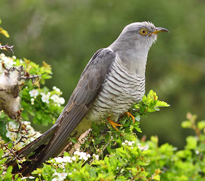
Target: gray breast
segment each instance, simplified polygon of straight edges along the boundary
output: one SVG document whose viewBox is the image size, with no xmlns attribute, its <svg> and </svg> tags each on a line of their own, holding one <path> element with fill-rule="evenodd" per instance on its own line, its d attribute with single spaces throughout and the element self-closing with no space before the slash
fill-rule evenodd
<svg viewBox="0 0 205 181">
<path fill-rule="evenodd" d="M 119 115 L 122 114 L 127 111 L 131 107 L 133 103 L 141 101 L 145 91 L 145 77 L 144 75 L 140 76 L 135 75 L 131 75 L 127 73 L 126 69 L 121 66 L 120 65 L 116 60 L 111 67 L 110 71 L 102 87 L 102 89 L 92 106 L 91 110 L 90 110 L 87 118 L 93 121 L 101 119 L 109 116 L 113 117 L 118 118 Z"/>
</svg>

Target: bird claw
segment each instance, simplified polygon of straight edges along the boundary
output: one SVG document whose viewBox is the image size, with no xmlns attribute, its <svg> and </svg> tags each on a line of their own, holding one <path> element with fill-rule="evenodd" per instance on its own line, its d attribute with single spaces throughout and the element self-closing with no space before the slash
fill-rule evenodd
<svg viewBox="0 0 205 181">
<path fill-rule="evenodd" d="M 115 126 L 122 126 L 122 125 L 117 123 L 113 121 L 108 117 L 109 118 L 107 118 L 112 127 L 117 131 L 119 131 L 119 129 Z M 122 135 L 124 134 L 120 133 L 121 136 L 124 136 Z"/>
<path fill-rule="evenodd" d="M 135 123 L 135 117 L 129 112 L 124 113 L 128 115 L 127 116 L 132 118 L 133 122 L 134 125 Z"/>
</svg>

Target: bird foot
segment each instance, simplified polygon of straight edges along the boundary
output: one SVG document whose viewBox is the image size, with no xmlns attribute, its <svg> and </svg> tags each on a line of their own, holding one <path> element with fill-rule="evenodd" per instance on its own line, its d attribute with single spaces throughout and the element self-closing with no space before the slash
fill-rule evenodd
<svg viewBox="0 0 205 181">
<path fill-rule="evenodd" d="M 135 117 L 129 112 L 124 113 L 129 117 L 131 117 L 133 121 L 133 125 L 135 122 Z"/>
<path fill-rule="evenodd" d="M 122 126 L 122 125 L 117 123 L 113 121 L 108 117 L 109 118 L 107 118 L 112 127 L 117 131 L 119 131 L 119 129 L 115 126 Z M 124 134 L 120 133 L 121 136 L 124 136 L 122 135 Z"/>
</svg>

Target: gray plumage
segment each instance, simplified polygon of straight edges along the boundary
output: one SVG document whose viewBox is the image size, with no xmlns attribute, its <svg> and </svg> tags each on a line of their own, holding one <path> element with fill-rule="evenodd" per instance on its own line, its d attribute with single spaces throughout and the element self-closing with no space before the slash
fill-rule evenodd
<svg viewBox="0 0 205 181">
<path fill-rule="evenodd" d="M 29 175 L 31 171 L 40 166 L 43 162 L 51 157 L 57 156 L 69 142 L 69 137 L 77 137 L 90 128 L 93 121 L 100 121 L 101 119 L 109 117 L 114 121 L 116 121 L 120 115 L 127 111 L 133 103 L 141 101 L 145 91 L 145 71 L 148 53 L 149 50 L 152 44 L 156 41 L 158 32 L 168 31 L 163 28 L 156 28 L 152 23 L 146 22 L 139 23 L 133 23 L 125 27 L 119 36 L 109 47 L 98 50 L 93 56 L 86 66 L 75 89 L 63 111 L 54 125 L 40 137 L 35 140 L 31 143 L 17 152 L 18 157 L 22 157 L 34 152 L 32 157 L 35 161 L 24 162 L 20 171 L 15 164 L 14 159 L 7 163 L 14 166 L 14 171 L 22 172 L 23 175 Z"/>
</svg>

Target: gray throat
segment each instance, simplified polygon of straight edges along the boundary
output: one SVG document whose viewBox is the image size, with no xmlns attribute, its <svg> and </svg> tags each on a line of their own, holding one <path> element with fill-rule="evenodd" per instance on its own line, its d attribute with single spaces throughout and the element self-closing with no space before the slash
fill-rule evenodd
<svg viewBox="0 0 205 181">
<path fill-rule="evenodd" d="M 113 50 L 117 55 L 117 59 L 118 63 L 130 74 L 133 75 L 141 76 L 145 75 L 146 66 L 147 60 L 148 50 L 142 50 L 134 45 L 130 46 L 132 45 L 121 46 L 116 41 L 107 48 L 109 48 Z"/>
</svg>

